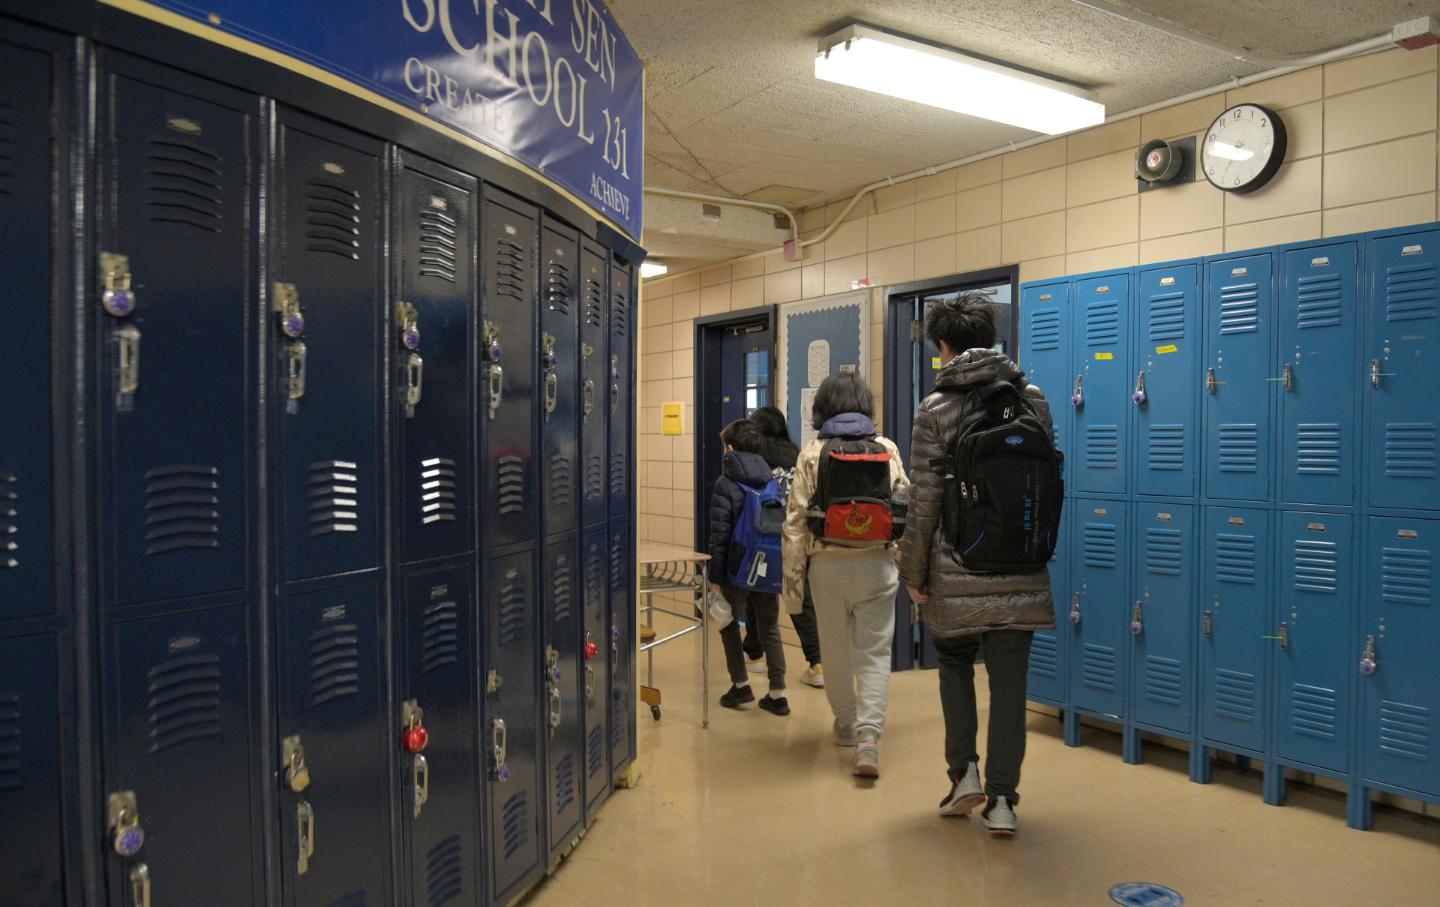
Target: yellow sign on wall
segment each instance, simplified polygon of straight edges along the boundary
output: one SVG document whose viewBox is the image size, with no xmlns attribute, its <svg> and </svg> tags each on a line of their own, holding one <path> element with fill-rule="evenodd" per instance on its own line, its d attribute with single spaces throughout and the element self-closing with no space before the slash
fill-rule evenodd
<svg viewBox="0 0 1440 907">
<path fill-rule="evenodd" d="M 684 404 L 680 402 L 662 403 L 662 424 L 661 431 L 662 435 L 683 435 L 683 416 Z"/>
</svg>

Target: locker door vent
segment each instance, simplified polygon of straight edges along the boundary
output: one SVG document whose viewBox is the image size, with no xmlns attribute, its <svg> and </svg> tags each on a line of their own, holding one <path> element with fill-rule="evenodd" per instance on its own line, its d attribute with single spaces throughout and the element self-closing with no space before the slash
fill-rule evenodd
<svg viewBox="0 0 1440 907">
<path fill-rule="evenodd" d="M 1226 335 L 1258 332 L 1260 324 L 1260 305 L 1258 284 L 1251 283 L 1222 287 L 1220 295 L 1220 334 Z"/>
<path fill-rule="evenodd" d="M 1300 475 L 1340 475 L 1342 448 L 1341 426 L 1337 423 L 1300 423 L 1296 430 L 1296 469 Z"/>
<path fill-rule="evenodd" d="M 1181 424 L 1156 424 L 1149 427 L 1147 467 L 1152 471 L 1180 471 L 1184 469 L 1185 455 L 1185 426 Z"/>
<path fill-rule="evenodd" d="M 545 300 L 550 310 L 566 315 L 570 314 L 570 306 L 571 276 L 569 267 L 563 262 L 556 260 L 550 260 L 547 265 L 547 275 L 545 293 Z"/>
<path fill-rule="evenodd" d="M 444 666 L 458 663 L 460 628 L 457 602 L 453 601 L 443 601 L 430 606 L 424 611 L 422 638 L 422 673 L 428 673 Z"/>
<path fill-rule="evenodd" d="M 1060 348 L 1061 336 L 1060 311 L 1054 307 L 1033 311 L 1030 318 L 1029 337 L 1032 350 L 1036 352 L 1054 351 Z"/>
<path fill-rule="evenodd" d="M 612 451 L 610 466 L 610 494 L 622 497 L 626 494 L 626 485 L 627 475 L 625 451 Z"/>
<path fill-rule="evenodd" d="M 622 745 L 625 732 L 624 720 L 622 716 L 622 711 L 626 706 L 622 693 L 618 690 L 612 690 L 611 705 L 609 713 L 610 723 L 610 744 L 612 749 L 618 748 Z"/>
<path fill-rule="evenodd" d="M 148 470 L 145 474 L 146 555 L 156 555 L 184 549 L 213 549 L 219 546 L 219 492 L 218 468 L 200 465 L 178 464 Z"/>
<path fill-rule="evenodd" d="M 587 553 L 586 564 L 586 593 L 587 604 L 598 606 L 603 605 L 604 597 L 604 561 L 598 545 L 592 545 Z"/>
<path fill-rule="evenodd" d="M 1436 475 L 1437 428 L 1435 423 L 1396 423 L 1386 423 L 1385 434 L 1385 475 L 1390 478 L 1423 478 L 1434 479 Z"/>
<path fill-rule="evenodd" d="M 587 457 L 585 469 L 585 497 L 587 501 L 598 501 L 603 497 L 605 484 L 603 455 L 596 453 Z"/>
<path fill-rule="evenodd" d="M 555 788 L 556 808 L 557 812 L 562 812 L 570 806 L 575 800 L 575 781 L 574 760 L 572 755 L 568 754 L 557 763 L 555 774 Z"/>
<path fill-rule="evenodd" d="M 1091 347 L 1115 345 L 1120 341 L 1120 307 L 1117 300 L 1094 301 L 1086 306 L 1086 344 Z"/>
<path fill-rule="evenodd" d="M 558 558 L 553 567 L 552 585 L 553 607 L 553 621 L 558 624 L 568 621 L 572 614 L 572 581 L 570 564 L 568 558 Z"/>
<path fill-rule="evenodd" d="M 1082 662 L 1082 682 L 1089 688 L 1107 692 L 1114 691 L 1116 687 L 1118 661 L 1117 654 L 1113 648 L 1086 643 L 1084 647 Z"/>
<path fill-rule="evenodd" d="M 1252 423 L 1232 423 L 1220 425 L 1218 434 L 1219 452 L 1219 471 L 1226 473 L 1256 473 L 1259 467 L 1258 426 Z"/>
<path fill-rule="evenodd" d="M 1147 700 L 1169 706 L 1180 706 L 1181 700 L 1183 671 L 1181 662 L 1177 659 L 1152 655 L 1145 658 L 1145 670 L 1144 693 Z"/>
<path fill-rule="evenodd" d="M 1185 339 L 1185 294 L 1181 292 L 1152 295 L 1149 304 L 1149 341 L 1156 342 Z"/>
<path fill-rule="evenodd" d="M 1296 540 L 1294 552 L 1295 590 L 1333 594 L 1337 592 L 1339 580 L 1339 552 L 1335 542 Z"/>
<path fill-rule="evenodd" d="M 424 524 L 456 521 L 456 462 L 449 458 L 428 458 L 421 461 L 420 467 L 421 483 L 421 519 Z"/>
<path fill-rule="evenodd" d="M 1226 718 L 1248 724 L 1254 722 L 1256 706 L 1255 693 L 1257 687 L 1254 674 L 1222 669 L 1217 669 L 1214 681 L 1215 704 L 1217 713 Z"/>
<path fill-rule="evenodd" d="M 19 492 L 18 487 L 18 475 L 6 472 L 0 472 L 0 571 L 19 567 L 20 563 L 16 555 L 20 548 L 18 513 Z"/>
<path fill-rule="evenodd" d="M 0 195 L 12 195 L 13 167 L 12 153 L 13 135 L 13 126 L 12 117 L 13 105 L 4 101 L 0 101 Z"/>
<path fill-rule="evenodd" d="M 1382 700 L 1380 714 L 1380 747 L 1386 754 L 1423 762 L 1430 762 L 1431 754 L 1429 742 L 1432 736 L 1430 708 L 1413 704 Z"/>
<path fill-rule="evenodd" d="M 595 777 L 601 774 L 604 768 L 604 737 L 602 727 L 597 725 L 590 729 L 587 743 L 588 777 Z"/>
<path fill-rule="evenodd" d="M 526 257 L 524 247 L 502 235 L 497 241 L 495 265 L 496 269 L 495 288 L 496 295 L 507 296 L 523 304 L 526 300 Z"/>
<path fill-rule="evenodd" d="M 1328 741 L 1335 738 L 1337 729 L 1336 718 L 1338 713 L 1336 692 L 1332 689 L 1305 684 L 1295 683 L 1292 687 L 1292 730 L 1295 734 Z"/>
<path fill-rule="evenodd" d="M 516 582 L 503 587 L 500 592 L 499 627 L 500 625 L 499 641 L 502 646 L 522 640 L 525 635 L 526 627 L 527 597 L 525 588 Z"/>
<path fill-rule="evenodd" d="M 144 203 L 147 219 L 153 222 L 175 223 L 218 234 L 223 229 L 223 186 L 222 157 L 187 136 L 167 135 L 162 138 L 151 137 L 148 142 L 145 167 L 146 178 Z"/>
<path fill-rule="evenodd" d="M 603 326 L 604 304 L 603 287 L 600 282 L 592 278 L 587 278 L 585 285 L 584 301 L 585 313 L 585 323 L 598 329 Z"/>
<path fill-rule="evenodd" d="M 1056 638 L 1052 635 L 1038 633 L 1033 636 L 1030 660 L 1030 674 L 1049 679 L 1055 679 L 1058 675 L 1058 647 Z"/>
<path fill-rule="evenodd" d="M 338 181 L 309 179 L 306 186 L 305 205 L 306 249 L 313 252 L 333 254 L 351 260 L 359 260 L 361 213 L 359 192 Z"/>
<path fill-rule="evenodd" d="M 628 573 L 626 569 L 625 547 L 628 540 L 620 534 L 611 537 L 611 546 L 609 551 L 611 583 L 612 588 L 623 586 L 628 587 Z"/>
<path fill-rule="evenodd" d="M 453 835 L 438 842 L 427 854 L 427 891 L 429 907 L 438 907 L 457 898 L 461 898 L 464 893 L 463 853 L 460 835 Z"/>
<path fill-rule="evenodd" d="M 1253 585 L 1256 581 L 1256 541 L 1254 536 L 1244 535 L 1222 534 L 1216 537 L 1216 559 L 1214 567 L 1217 579 L 1222 582 L 1246 585 Z"/>
<path fill-rule="evenodd" d="M 1145 556 L 1147 573 L 1153 575 L 1176 576 L 1182 575 L 1183 554 L 1183 535 L 1181 530 L 1150 528 L 1146 530 L 1146 547 Z"/>
<path fill-rule="evenodd" d="M 0 791 L 19 789 L 22 781 L 23 752 L 22 703 L 17 693 L 0 693 Z"/>
<path fill-rule="evenodd" d="M 428 206 L 422 209 L 419 219 L 419 243 L 418 276 L 435 278 L 454 284 L 456 280 L 457 262 L 457 237 L 456 220 L 443 212 Z"/>
<path fill-rule="evenodd" d="M 529 840 L 529 808 L 527 792 L 519 790 L 508 798 L 502 808 L 502 829 L 505 859 L 511 859 Z"/>
<path fill-rule="evenodd" d="M 1390 267 L 1386 273 L 1386 322 L 1398 322 L 1431 319 L 1440 315 L 1440 292 L 1437 288 L 1436 269 L 1434 265 L 1415 265 L 1403 267 Z"/>
<path fill-rule="evenodd" d="M 1088 469 L 1105 470 L 1113 470 L 1119 467 L 1119 426 L 1112 424 L 1086 426 L 1086 465 Z"/>
<path fill-rule="evenodd" d="M 309 495 L 309 536 L 314 537 L 335 533 L 352 533 L 358 531 L 358 466 L 355 462 L 334 460 L 310 464 L 308 481 Z"/>
<path fill-rule="evenodd" d="M 150 753 L 157 753 L 192 740 L 221 735 L 221 684 L 220 657 L 214 654 L 193 653 L 166 661 L 150 669 L 148 675 Z"/>
<path fill-rule="evenodd" d="M 1084 563 L 1088 566 L 1111 569 L 1116 567 L 1118 533 L 1115 525 L 1087 523 L 1084 528 L 1083 539 Z"/>
<path fill-rule="evenodd" d="M 628 296 L 624 290 L 616 288 L 611 301 L 611 324 L 613 334 L 618 337 L 623 337 L 627 335 L 629 314 L 628 301 Z"/>
<path fill-rule="evenodd" d="M 1343 322 L 1342 303 L 1342 282 L 1340 273 L 1301 278 L 1298 282 L 1297 303 L 1297 326 L 1301 329 L 1332 327 L 1340 326 Z"/>
<path fill-rule="evenodd" d="M 310 636 L 310 685 L 311 707 L 317 707 L 340 697 L 358 694 L 360 690 L 360 665 L 358 639 L 358 625 L 351 623 L 339 623 L 315 632 Z"/>
<path fill-rule="evenodd" d="M 497 464 L 497 495 L 500 514 L 520 513 L 526 509 L 525 490 L 525 464 L 523 458 L 513 455 L 499 457 Z"/>
<path fill-rule="evenodd" d="M 362 890 L 346 893 L 330 903 L 327 907 L 366 907 L 366 892 Z"/>
<path fill-rule="evenodd" d="M 1429 606 L 1433 593 L 1431 552 L 1424 550 L 1385 548 L 1382 553 L 1382 599 L 1387 602 L 1410 605 Z"/>
<path fill-rule="evenodd" d="M 561 453 L 557 452 L 552 454 L 550 463 L 551 495 L 552 502 L 558 507 L 569 507 L 573 503 L 574 495 L 574 488 L 573 471 L 571 458 Z"/>
</svg>

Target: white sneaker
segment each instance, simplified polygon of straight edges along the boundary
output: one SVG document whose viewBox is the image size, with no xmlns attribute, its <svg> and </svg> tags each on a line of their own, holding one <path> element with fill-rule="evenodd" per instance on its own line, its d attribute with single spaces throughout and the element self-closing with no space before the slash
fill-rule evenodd
<svg viewBox="0 0 1440 907">
<path fill-rule="evenodd" d="M 869 779 L 878 778 L 880 774 L 877 743 L 872 737 L 858 742 L 855 754 L 853 755 L 851 764 L 852 774 L 856 777 Z"/>
<path fill-rule="evenodd" d="M 843 722 L 837 718 L 833 725 L 836 744 L 842 747 L 852 747 L 857 745 L 856 729 L 853 723 Z"/>
<path fill-rule="evenodd" d="M 971 762 L 963 776 L 953 782 L 950 792 L 939 804 L 939 815 L 960 817 L 967 816 L 976 807 L 986 803 L 986 797 L 981 786 L 977 763 Z"/>
<path fill-rule="evenodd" d="M 801 679 L 802 683 L 817 688 L 824 688 L 825 682 L 822 664 L 815 664 L 807 669 L 803 674 Z"/>
<path fill-rule="evenodd" d="M 747 670 L 749 673 L 758 674 L 766 673 L 767 669 L 766 663 L 763 657 L 756 659 L 752 659 L 746 655 Z"/>
<path fill-rule="evenodd" d="M 1006 798 L 996 798 L 982 814 L 982 818 L 992 837 L 1010 837 L 1015 835 L 1017 826 L 1016 817 L 1013 808 Z"/>
</svg>

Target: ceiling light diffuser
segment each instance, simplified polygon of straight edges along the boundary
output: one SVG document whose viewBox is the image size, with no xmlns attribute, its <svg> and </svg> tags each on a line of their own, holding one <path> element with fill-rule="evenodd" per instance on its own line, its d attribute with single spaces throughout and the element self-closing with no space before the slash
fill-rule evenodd
<svg viewBox="0 0 1440 907">
<path fill-rule="evenodd" d="M 644 261 L 640 267 L 640 274 L 642 279 L 646 279 L 663 275 L 668 273 L 668 266 L 658 261 Z"/>
<path fill-rule="evenodd" d="M 816 78 L 1052 135 L 1101 124 L 1105 118 L 1105 107 L 1095 99 L 1095 95 L 1080 88 L 955 51 L 934 46 L 860 25 L 851 25 L 821 40 L 815 63 Z"/>
</svg>

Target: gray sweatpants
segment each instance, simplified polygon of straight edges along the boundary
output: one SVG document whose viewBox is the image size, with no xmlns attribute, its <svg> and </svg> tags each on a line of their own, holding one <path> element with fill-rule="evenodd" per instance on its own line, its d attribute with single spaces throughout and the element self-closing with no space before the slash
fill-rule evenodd
<svg viewBox="0 0 1440 907">
<path fill-rule="evenodd" d="M 987 752 L 984 768 L 985 792 L 990 798 L 1006 797 L 1013 805 L 1019 801 L 1018 788 L 1026 744 L 1026 717 L 1025 708 L 1029 654 L 1034 632 L 1017 630 L 1001 630 L 934 640 L 939 658 L 939 683 L 946 733 L 946 761 L 952 781 L 965 774 L 969 763 L 979 761 L 977 750 L 978 717 L 974 681 L 974 665 L 977 654 L 983 651 L 990 692 Z"/>
<path fill-rule="evenodd" d="M 843 722 L 854 724 L 858 738 L 878 738 L 883 734 L 890 678 L 898 575 L 891 550 L 880 548 L 849 551 L 829 551 L 813 553 L 809 561 L 809 577 L 816 610 L 821 650 L 824 654 L 825 690 L 834 715 Z"/>
</svg>

